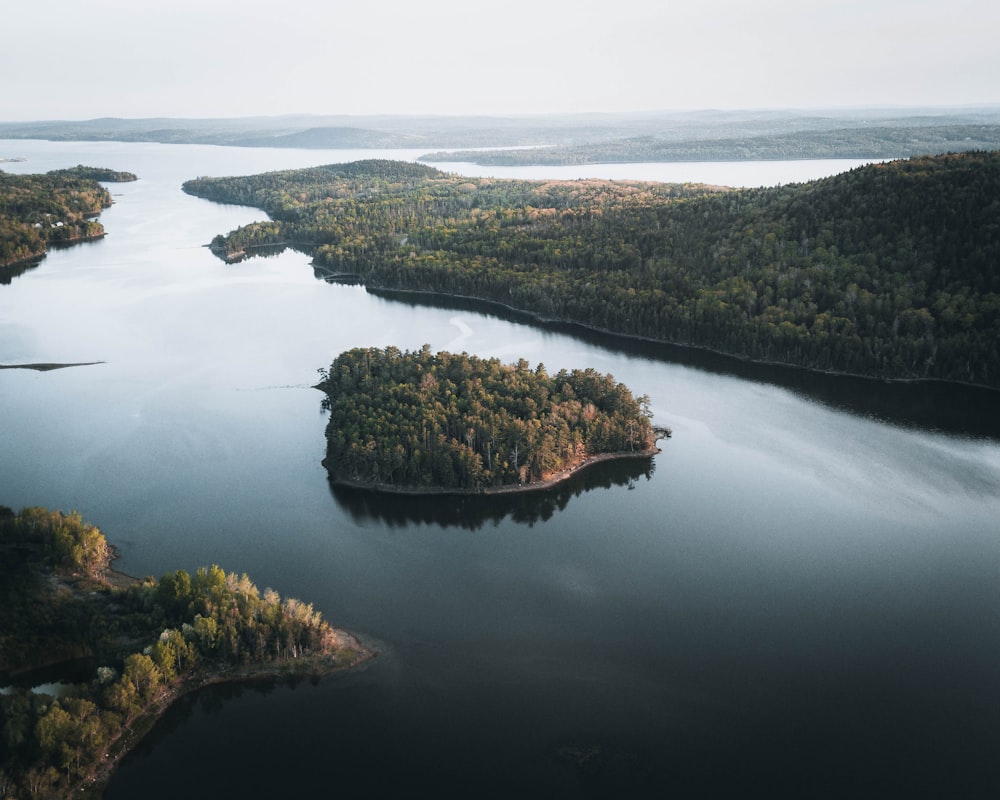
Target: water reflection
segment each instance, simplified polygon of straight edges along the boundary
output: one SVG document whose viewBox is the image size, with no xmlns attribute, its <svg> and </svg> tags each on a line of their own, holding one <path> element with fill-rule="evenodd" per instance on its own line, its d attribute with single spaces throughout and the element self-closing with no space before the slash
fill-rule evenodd
<svg viewBox="0 0 1000 800">
<path fill-rule="evenodd" d="M 27 272 L 36 268 L 40 265 L 43 257 L 38 257 L 40 258 L 28 261 L 19 262 L 5 266 L 0 266 L 0 285 L 10 285 L 15 278 L 19 277 Z"/>
<path fill-rule="evenodd" d="M 55 697 L 72 696 L 80 685 L 88 683 L 94 679 L 97 662 L 91 657 L 71 659 L 30 670 L 20 672 L 15 675 L 0 673 L 0 694 L 11 694 L 19 690 L 30 691 L 37 694 L 47 694 Z"/>
<path fill-rule="evenodd" d="M 173 733 L 186 725 L 193 716 L 200 715 L 207 717 L 220 716 L 229 702 L 250 693 L 262 696 L 271 695 L 278 686 L 294 687 L 307 680 L 314 685 L 319 679 L 300 676 L 286 676 L 217 684 L 178 697 L 158 719 L 150 734 L 142 738 L 125 758 L 126 763 L 148 757 L 153 754 L 159 744 Z"/>
<path fill-rule="evenodd" d="M 791 366 L 754 362 L 708 350 L 603 333 L 577 324 L 540 320 L 530 314 L 492 302 L 405 291 L 365 288 L 369 294 L 412 306 L 467 311 L 525 324 L 568 335 L 611 352 L 692 367 L 708 372 L 788 389 L 807 399 L 847 413 L 903 427 L 1000 441 L 1000 416 L 993 412 L 1000 400 L 1000 392 L 984 387 L 936 381 L 886 381 L 872 378 L 819 372 Z M 330 280 L 317 270 L 317 278 Z"/>
<path fill-rule="evenodd" d="M 280 256 L 289 248 L 287 244 L 273 244 L 248 245 L 244 252 L 229 259 L 225 259 L 221 254 L 214 253 L 219 257 L 231 264 L 238 264 L 250 258 L 274 258 Z M 302 247 L 294 247 L 293 250 L 300 252 L 308 256 L 312 255 L 309 249 Z"/>
<path fill-rule="evenodd" d="M 572 498 L 588 491 L 623 486 L 631 488 L 641 479 L 650 480 L 655 470 L 654 458 L 596 463 L 550 489 L 499 495 L 400 495 L 353 488 L 330 483 L 331 492 L 338 505 L 358 523 L 375 522 L 394 528 L 402 528 L 412 524 L 436 525 L 443 528 L 456 527 L 468 530 L 478 530 L 487 525 L 495 526 L 505 519 L 530 526 L 550 519 L 558 511 L 564 510 Z"/>
</svg>

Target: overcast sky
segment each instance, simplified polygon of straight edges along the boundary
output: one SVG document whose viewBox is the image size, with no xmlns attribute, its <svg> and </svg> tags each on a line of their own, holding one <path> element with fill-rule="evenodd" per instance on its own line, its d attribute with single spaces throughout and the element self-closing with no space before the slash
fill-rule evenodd
<svg viewBox="0 0 1000 800">
<path fill-rule="evenodd" d="M 1000 104 L 1000 3 L 989 0 L 510 0 L 488 3 L 467 0 L 167 0 L 8 0 L 0 14 L 0 120 L 83 119 L 98 117 L 218 117 L 305 113 L 328 114 L 492 114 L 549 112 Z"/>
</svg>

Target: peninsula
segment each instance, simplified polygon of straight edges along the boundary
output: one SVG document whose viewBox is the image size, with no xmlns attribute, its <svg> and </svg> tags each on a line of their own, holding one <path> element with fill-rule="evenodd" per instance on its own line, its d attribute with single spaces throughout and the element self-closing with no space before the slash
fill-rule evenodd
<svg viewBox="0 0 1000 800">
<path fill-rule="evenodd" d="M 212 250 L 229 261 L 289 245 L 311 255 L 319 278 L 348 277 L 369 287 L 487 300 L 547 322 L 566 323 L 631 338 L 706 349 L 747 360 L 894 380 L 944 380 L 1000 388 L 1000 238 L 997 234 L 1000 151 L 927 156 L 865 166 L 823 180 L 762 189 L 725 190 L 719 187 L 623 181 L 521 181 L 451 175 L 421 164 L 369 161 L 232 178 L 200 178 L 183 184 L 186 192 L 217 201 L 263 208 L 271 218 L 216 237 Z"/>
<path fill-rule="evenodd" d="M 542 363 L 532 369 L 524 358 L 512 365 L 464 354 L 433 353 L 426 344 L 421 350 L 404 352 L 396 348 L 356 348 L 339 355 L 328 370 L 322 370 L 318 388 L 327 394 L 323 404 L 329 411 L 325 465 L 333 482 L 384 491 L 414 493 L 486 493 L 522 491 L 546 487 L 597 461 L 619 458 L 648 458 L 657 453 L 656 437 L 667 434 L 652 427 L 647 396 L 635 398 L 627 387 L 595 369 L 560 371 L 550 377 Z"/>
<path fill-rule="evenodd" d="M 38 261 L 46 254 L 48 247 L 98 239 L 106 235 L 103 226 L 93 218 L 112 205 L 111 193 L 98 182 L 125 182 L 138 180 L 134 174 L 102 168 L 79 165 L 72 168 L 52 171 L 44 174 L 15 175 L 0 170 L 0 279 L 12 267 Z"/>
<path fill-rule="evenodd" d="M 116 765 L 176 699 L 188 692 L 213 683 L 322 674 L 356 665 L 375 655 L 351 635 L 331 627 L 310 604 L 279 596 L 272 588 L 260 592 L 247 575 L 230 574 L 215 566 L 138 580 L 110 569 L 113 552 L 103 534 L 76 514 L 29 507 L 17 513 L 0 506 L 0 684 L 15 683 L 0 690 L 0 795 L 12 798 L 49 798 L 86 795 L 98 797 Z M 88 678 L 63 678 L 59 696 L 33 690 L 32 671 L 45 668 L 50 682 L 53 673 L 82 664 L 88 665 Z"/>
</svg>

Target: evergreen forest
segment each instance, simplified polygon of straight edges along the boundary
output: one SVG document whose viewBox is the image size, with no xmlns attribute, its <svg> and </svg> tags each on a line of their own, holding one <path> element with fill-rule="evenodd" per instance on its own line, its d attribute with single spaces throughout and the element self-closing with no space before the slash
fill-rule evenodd
<svg viewBox="0 0 1000 800">
<path fill-rule="evenodd" d="M 44 174 L 15 175 L 0 170 L 0 278 L 6 268 L 42 258 L 49 247 L 103 237 L 105 228 L 94 217 L 112 204 L 110 192 L 98 181 L 113 182 L 135 181 L 137 177 L 130 173 L 80 165 L 73 168 L 52 171 Z"/>
<path fill-rule="evenodd" d="M 472 297 L 531 313 L 540 319 L 573 323 L 622 335 L 711 349 L 740 358 L 890 379 L 936 379 L 1000 387 L 1000 155 L 1000 151 L 929 156 L 869 165 L 823 180 L 770 188 L 746 189 L 620 181 L 527 181 L 461 177 L 415 163 L 368 161 L 244 177 L 194 179 L 184 184 L 185 191 L 211 200 L 256 206 L 272 218 L 216 237 L 212 249 L 230 261 L 288 246 L 311 253 L 317 272 L 332 278 L 349 276 L 373 287 Z"/>
<path fill-rule="evenodd" d="M 657 433 L 651 425 L 647 397 L 634 398 L 627 387 L 592 369 L 561 371 L 550 377 L 541 363 L 532 369 L 524 358 L 511 365 L 464 354 L 432 353 L 426 344 L 421 350 L 401 352 L 398 348 L 357 348 L 340 354 L 322 375 L 318 387 L 326 393 L 325 407 L 331 412 L 327 428 L 327 455 L 324 463 L 334 481 L 391 489 L 417 489 L 471 492 L 536 484 L 602 455 L 652 455 Z"/>
<path fill-rule="evenodd" d="M 208 682 L 258 674 L 263 667 L 277 674 L 306 670 L 320 672 L 354 662 L 366 655 L 352 638 L 333 629 L 310 604 L 279 596 L 272 588 L 260 592 L 247 575 L 228 574 L 215 565 L 189 573 L 181 569 L 157 579 L 133 580 L 109 569 L 114 552 L 101 532 L 76 514 L 29 507 L 17 513 L 0 506 L 0 684 L 14 679 L 15 685 L 0 691 L 0 797 L 31 799 L 67 796 L 77 790 L 93 789 L 96 795 L 116 761 L 149 729 L 162 710 L 181 693 Z M 64 688 L 59 697 L 21 687 L 16 678 L 26 670 L 81 662 L 92 665 L 87 679 Z"/>
</svg>

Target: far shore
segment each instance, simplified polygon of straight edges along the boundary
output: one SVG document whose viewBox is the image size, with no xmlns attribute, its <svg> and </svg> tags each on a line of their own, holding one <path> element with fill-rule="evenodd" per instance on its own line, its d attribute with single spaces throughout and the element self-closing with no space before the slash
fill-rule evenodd
<svg viewBox="0 0 1000 800">
<path fill-rule="evenodd" d="M 622 451 L 589 456 L 574 464 L 551 474 L 540 480 L 528 483 L 510 484 L 494 487 L 483 487 L 475 489 L 467 489 L 432 486 L 410 486 L 379 482 L 368 480 L 348 479 L 330 476 L 331 483 L 341 486 L 391 494 L 439 496 L 457 495 L 468 496 L 509 494 L 543 490 L 553 487 L 565 481 L 582 471 L 598 463 L 628 459 L 648 459 L 662 452 L 660 447 L 654 447 L 639 451 Z M 670 435 L 668 429 L 663 429 L 665 437 Z"/>
</svg>

